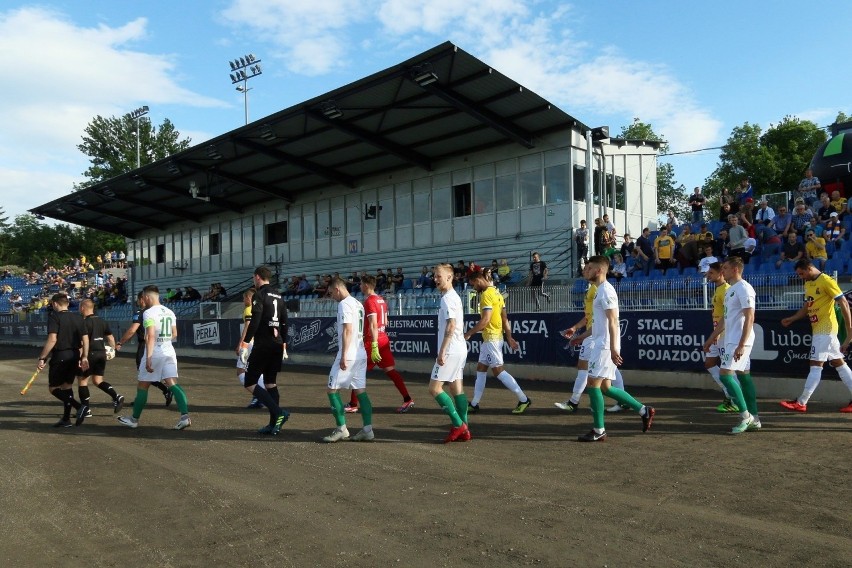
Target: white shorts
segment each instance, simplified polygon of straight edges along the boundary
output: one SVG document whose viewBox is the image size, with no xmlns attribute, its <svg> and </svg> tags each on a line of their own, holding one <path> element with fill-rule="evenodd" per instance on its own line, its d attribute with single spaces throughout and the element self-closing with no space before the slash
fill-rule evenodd
<svg viewBox="0 0 852 568">
<path fill-rule="evenodd" d="M 594 340 L 591 336 L 587 336 L 581 344 L 580 351 L 578 356 L 579 360 L 588 361 L 590 357 L 591 353 L 594 349 L 595 345 Z"/>
<path fill-rule="evenodd" d="M 706 358 L 721 358 L 721 350 L 718 343 L 718 337 L 717 340 L 712 343 L 706 355 Z"/>
<path fill-rule="evenodd" d="M 331 368 L 328 383 L 328 388 L 334 390 L 343 388 L 352 389 L 366 389 L 367 358 L 356 358 L 351 360 L 347 360 L 347 370 L 340 369 L 340 354 L 339 354 Z"/>
<path fill-rule="evenodd" d="M 158 356 L 152 357 L 152 362 L 153 372 L 149 373 L 146 369 L 146 357 L 143 357 L 138 370 L 137 380 L 141 382 L 158 382 L 164 379 L 173 378 L 178 378 L 176 355 L 170 356 Z"/>
<path fill-rule="evenodd" d="M 480 353 L 478 361 L 480 363 L 488 366 L 489 368 L 500 367 L 504 365 L 503 356 L 503 341 L 483 341 L 480 345 Z"/>
<path fill-rule="evenodd" d="M 735 371 L 750 371 L 750 354 L 753 346 L 744 346 L 743 354 L 738 361 L 734 361 L 734 352 L 737 348 L 737 344 L 727 342 L 721 350 L 720 368 Z"/>
<path fill-rule="evenodd" d="M 588 376 L 592 377 L 608 379 L 613 379 L 615 375 L 616 366 L 612 360 L 610 349 L 597 348 L 593 348 L 590 352 L 588 371 Z"/>
<path fill-rule="evenodd" d="M 809 359 L 813 361 L 818 361 L 823 362 L 838 359 L 844 359 L 844 355 L 840 352 L 840 344 L 836 335 L 820 334 L 816 334 L 812 336 L 812 342 Z"/>
<path fill-rule="evenodd" d="M 435 364 L 429 379 L 441 382 L 452 382 L 463 379 L 463 371 L 467 356 L 467 352 L 463 351 L 447 355 L 444 365 Z"/>
</svg>

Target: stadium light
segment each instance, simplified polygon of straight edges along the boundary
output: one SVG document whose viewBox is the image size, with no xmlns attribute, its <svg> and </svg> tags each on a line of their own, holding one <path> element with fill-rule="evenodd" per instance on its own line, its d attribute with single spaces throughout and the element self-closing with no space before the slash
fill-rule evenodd
<svg viewBox="0 0 852 568">
<path fill-rule="evenodd" d="M 438 81 L 438 76 L 434 71 L 431 63 L 427 62 L 415 67 L 411 71 L 413 80 L 421 87 L 424 87 L 437 81 Z"/>
<path fill-rule="evenodd" d="M 128 118 L 136 120 L 136 130 L 137 152 L 137 161 L 136 168 L 139 169 L 141 165 L 141 153 L 140 130 L 140 119 L 149 113 L 149 107 L 146 105 L 132 111 L 126 115 Z"/>
<path fill-rule="evenodd" d="M 344 113 L 336 104 L 334 101 L 330 100 L 321 104 L 320 109 L 323 115 L 327 118 L 331 120 L 337 119 L 342 117 Z"/>
<path fill-rule="evenodd" d="M 242 93 L 244 97 L 244 104 L 245 124 L 248 124 L 248 91 L 252 89 L 247 86 L 247 81 L 263 73 L 260 64 L 261 60 L 250 53 L 229 62 L 230 70 L 229 74 L 232 84 L 243 83 L 236 86 L 236 90 Z"/>
</svg>

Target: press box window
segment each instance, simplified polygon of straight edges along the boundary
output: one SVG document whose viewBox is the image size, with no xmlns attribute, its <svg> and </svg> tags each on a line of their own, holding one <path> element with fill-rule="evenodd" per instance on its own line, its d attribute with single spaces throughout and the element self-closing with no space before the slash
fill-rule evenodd
<svg viewBox="0 0 852 568">
<path fill-rule="evenodd" d="M 472 188 L 470 183 L 464 183 L 453 186 L 453 195 L 454 201 L 453 216 L 456 217 L 471 216 Z"/>
<path fill-rule="evenodd" d="M 165 262 L 165 244 L 157 244 L 155 250 L 155 256 L 156 264 L 161 264 Z"/>
<path fill-rule="evenodd" d="M 281 222 L 271 223 L 266 225 L 266 245 L 271 245 L 287 243 L 287 221 L 279 221 Z"/>
<path fill-rule="evenodd" d="M 210 255 L 216 255 L 220 254 L 220 233 L 214 233 L 209 235 L 209 242 L 208 249 Z"/>
</svg>

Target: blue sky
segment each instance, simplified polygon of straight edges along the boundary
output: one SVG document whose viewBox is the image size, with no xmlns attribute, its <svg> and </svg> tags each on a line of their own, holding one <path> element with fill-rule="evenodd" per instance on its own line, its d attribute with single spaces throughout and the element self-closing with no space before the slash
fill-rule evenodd
<svg viewBox="0 0 852 568">
<path fill-rule="evenodd" d="M 789 114 L 829 125 L 840 110 L 852 115 L 852 74 L 848 73 L 846 29 L 852 20 L 852 1 L 750 1 L 678 2 L 665 0 L 560 2 L 547 0 L 418 0 L 148 0 L 144 2 L 64 0 L 37 2 L 0 1 L 0 62 L 5 71 L 0 103 L 0 204 L 11 217 L 69 192 L 89 163 L 77 149 L 83 130 L 95 115 L 118 116 L 145 104 L 155 125 L 168 117 L 195 144 L 244 124 L 243 99 L 230 83 L 228 61 L 250 52 L 262 59 L 264 74 L 250 81 L 249 112 L 252 121 L 380 70 L 449 40 L 591 126 L 608 125 L 615 134 L 637 116 L 667 138 L 672 153 L 722 145 L 734 127 L 748 121 L 767 127 Z M 719 151 L 669 157 L 679 182 L 690 188 L 700 184 L 714 170 Z"/>
</svg>

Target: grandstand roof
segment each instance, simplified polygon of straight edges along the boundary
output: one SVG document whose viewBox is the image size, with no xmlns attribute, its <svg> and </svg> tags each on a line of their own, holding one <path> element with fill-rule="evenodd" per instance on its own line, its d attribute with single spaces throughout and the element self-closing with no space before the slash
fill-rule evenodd
<svg viewBox="0 0 852 568">
<path fill-rule="evenodd" d="M 252 206 L 277 200 L 291 203 L 298 194 L 335 184 L 355 188 L 369 177 L 413 166 L 429 172 L 439 160 L 512 142 L 533 149 L 541 135 L 574 127 L 584 132 L 589 127 L 448 41 L 399 64 L 216 137 L 177 154 L 32 209 L 31 213 L 128 236 L 150 229 L 164 230 L 170 224 L 182 221 L 201 222 L 203 218 L 225 212 L 241 212 Z M 194 187 L 198 197 L 190 195 Z"/>
</svg>

